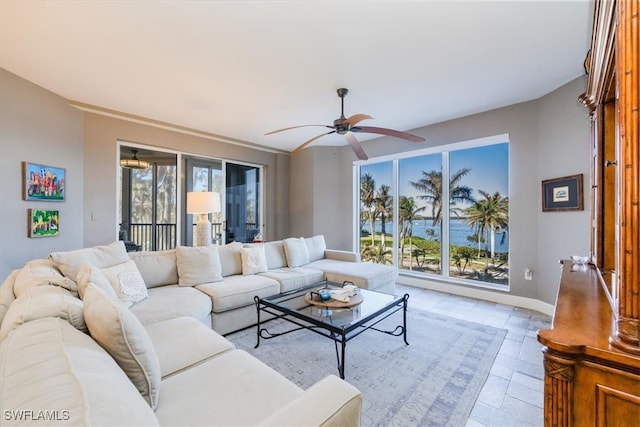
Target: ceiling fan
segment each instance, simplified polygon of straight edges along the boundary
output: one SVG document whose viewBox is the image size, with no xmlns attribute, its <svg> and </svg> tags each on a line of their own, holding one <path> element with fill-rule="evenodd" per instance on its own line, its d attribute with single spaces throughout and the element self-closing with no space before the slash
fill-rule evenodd
<svg viewBox="0 0 640 427">
<path fill-rule="evenodd" d="M 368 157 L 355 137 L 352 133 L 370 133 L 390 136 L 414 142 L 425 142 L 424 138 L 408 133 L 390 129 L 370 126 L 356 126 L 360 121 L 373 118 L 365 114 L 355 114 L 347 118 L 344 115 L 344 98 L 348 93 L 348 89 L 344 88 L 338 88 L 337 93 L 341 100 L 341 115 L 338 119 L 334 120 L 333 125 L 302 125 L 284 128 L 272 131 L 264 135 L 269 135 L 288 130 L 304 127 L 312 127 L 319 126 L 328 128 L 333 130 L 313 137 L 294 149 L 291 154 L 294 155 L 316 140 L 324 136 L 335 133 L 343 135 L 357 156 L 361 160 L 367 160 Z"/>
</svg>

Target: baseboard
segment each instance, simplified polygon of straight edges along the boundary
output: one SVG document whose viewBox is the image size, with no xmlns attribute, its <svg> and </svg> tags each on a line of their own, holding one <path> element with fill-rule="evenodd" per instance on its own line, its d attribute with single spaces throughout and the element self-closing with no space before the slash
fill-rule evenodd
<svg viewBox="0 0 640 427">
<path fill-rule="evenodd" d="M 397 281 L 397 283 L 440 292 L 493 302 L 523 308 L 540 312 L 549 316 L 553 316 L 555 306 L 536 299 L 512 295 L 506 293 L 493 291 L 448 283 L 432 281 L 414 277 L 400 275 Z"/>
</svg>

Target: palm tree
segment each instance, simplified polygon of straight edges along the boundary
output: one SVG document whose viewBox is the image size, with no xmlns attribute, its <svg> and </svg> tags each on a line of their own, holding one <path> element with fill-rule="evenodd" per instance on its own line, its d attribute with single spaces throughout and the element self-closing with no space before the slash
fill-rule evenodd
<svg viewBox="0 0 640 427">
<path fill-rule="evenodd" d="M 412 270 L 412 229 L 414 220 L 418 219 L 418 214 L 426 209 L 426 206 L 419 207 L 417 206 L 413 197 L 401 196 L 399 202 L 399 216 L 402 226 L 400 256 L 402 256 L 404 249 L 404 240 L 405 236 L 409 236 L 409 269 Z"/>
<path fill-rule="evenodd" d="M 390 257 L 391 251 L 381 247 L 382 246 L 369 246 L 367 245 L 362 253 L 362 257 L 364 261 L 371 261 L 375 263 L 382 264 L 393 264 Z"/>
<path fill-rule="evenodd" d="M 484 199 L 475 202 L 474 205 L 465 210 L 466 216 L 464 222 L 470 224 L 476 232 L 479 238 L 486 232 L 485 247 L 485 273 L 488 268 L 488 259 L 489 253 L 488 242 L 491 241 L 491 258 L 495 258 L 495 234 L 496 230 L 506 230 L 508 226 L 508 197 L 503 197 L 498 191 L 492 195 L 479 189 L 479 192 Z"/>
<path fill-rule="evenodd" d="M 390 192 L 390 185 L 381 185 L 376 195 L 375 200 L 375 209 L 380 218 L 381 222 L 381 245 L 383 252 L 386 247 L 386 219 L 392 215 L 393 203 L 393 198 Z"/>
<path fill-rule="evenodd" d="M 361 176 L 360 183 L 360 197 L 363 207 L 367 208 L 369 214 L 371 241 L 371 245 L 374 246 L 374 237 L 375 233 L 374 230 L 376 217 L 375 212 L 375 181 L 371 174 L 368 173 Z"/>
<path fill-rule="evenodd" d="M 442 203 L 443 199 L 442 172 L 440 171 L 432 170 L 428 172 L 422 170 L 422 178 L 416 182 L 410 181 L 412 186 L 423 193 L 417 197 L 424 200 L 432 206 L 431 213 L 434 226 L 439 224 L 442 218 Z M 450 211 L 457 214 L 461 209 L 454 206 L 456 202 L 474 202 L 471 188 L 459 184 L 460 180 L 471 171 L 469 168 L 464 168 L 451 175 L 449 182 L 449 197 Z"/>
</svg>

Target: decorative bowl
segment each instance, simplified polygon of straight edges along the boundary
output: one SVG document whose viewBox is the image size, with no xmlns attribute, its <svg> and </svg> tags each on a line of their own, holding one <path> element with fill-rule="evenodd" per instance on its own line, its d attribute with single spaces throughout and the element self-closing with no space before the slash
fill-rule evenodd
<svg viewBox="0 0 640 427">
<path fill-rule="evenodd" d="M 324 288 L 318 290 L 318 293 L 322 301 L 326 301 L 330 299 L 331 299 L 331 290 L 329 289 L 324 289 Z"/>
</svg>

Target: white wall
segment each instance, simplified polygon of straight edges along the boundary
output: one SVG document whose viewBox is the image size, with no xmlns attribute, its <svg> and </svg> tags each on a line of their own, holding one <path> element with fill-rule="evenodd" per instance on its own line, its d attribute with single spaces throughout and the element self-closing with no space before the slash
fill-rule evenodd
<svg viewBox="0 0 640 427">
<path fill-rule="evenodd" d="M 352 207 L 353 203 L 352 192 L 352 161 L 356 159 L 351 150 L 346 150 L 341 147 L 322 147 L 303 150 L 291 160 L 290 194 L 296 194 L 290 204 L 290 231 L 292 236 L 310 236 L 324 233 L 327 246 L 333 249 L 351 249 L 353 237 L 350 232 L 327 232 L 327 230 L 345 230 L 353 221 Z"/>
<path fill-rule="evenodd" d="M 589 125 L 586 109 L 577 102 L 578 96 L 584 91 L 585 79 L 579 78 L 539 99 L 410 131 L 426 138 L 429 147 L 502 134 L 510 134 L 510 223 L 509 230 L 511 275 L 510 290 L 511 295 L 554 303 L 560 275 L 557 259 L 576 253 L 587 253 L 589 233 L 589 199 L 585 196 L 585 211 L 569 213 L 541 213 L 541 179 L 584 173 L 585 183 L 589 183 Z M 337 185 L 336 176 L 351 178 L 351 167 L 355 157 L 348 147 L 338 147 L 339 159 L 332 157 L 333 147 L 316 147 L 307 150 L 316 162 L 305 159 L 305 167 L 297 167 L 298 157 L 292 158 L 291 182 L 302 179 L 299 173 L 314 174 L 313 201 L 308 193 L 303 196 L 293 187 L 290 195 L 292 216 L 298 234 L 305 235 L 323 233 L 328 242 L 336 242 L 336 249 L 353 250 L 353 208 L 348 202 L 354 197 L 351 185 Z M 416 145 L 391 138 L 382 138 L 362 143 L 370 158 L 422 148 L 423 144 Z M 458 285 L 434 282 L 429 284 L 443 290 L 450 290 Z M 535 274 L 532 281 L 523 280 L 525 268 L 532 268 Z M 343 200 L 342 210 L 326 208 L 336 200 Z M 314 219 L 321 212 L 322 223 Z"/>
<path fill-rule="evenodd" d="M 586 108 L 578 103 L 575 94 L 584 92 L 584 84 L 580 81 L 564 86 L 540 100 L 538 129 L 537 170 L 537 181 L 584 173 L 583 187 L 585 211 L 551 212 L 542 212 L 542 202 L 541 187 L 538 191 L 537 221 L 538 225 L 537 242 L 537 281 L 540 285 L 538 298 L 544 301 L 555 301 L 560 277 L 560 269 L 557 262 L 561 259 L 567 259 L 572 255 L 588 255 L 590 248 L 590 229 L 589 222 L 590 196 L 590 124 Z"/>
<path fill-rule="evenodd" d="M 13 269 L 18 268 L 31 259 L 45 257 L 52 251 L 73 249 L 81 247 L 83 238 L 82 218 L 83 214 L 83 133 L 81 112 L 70 106 L 66 100 L 0 68 L 0 283 Z M 22 201 L 21 164 L 23 160 L 66 169 L 66 197 L 64 202 Z M 28 208 L 60 210 L 60 235 L 55 237 L 27 238 L 27 212 Z"/>
</svg>

